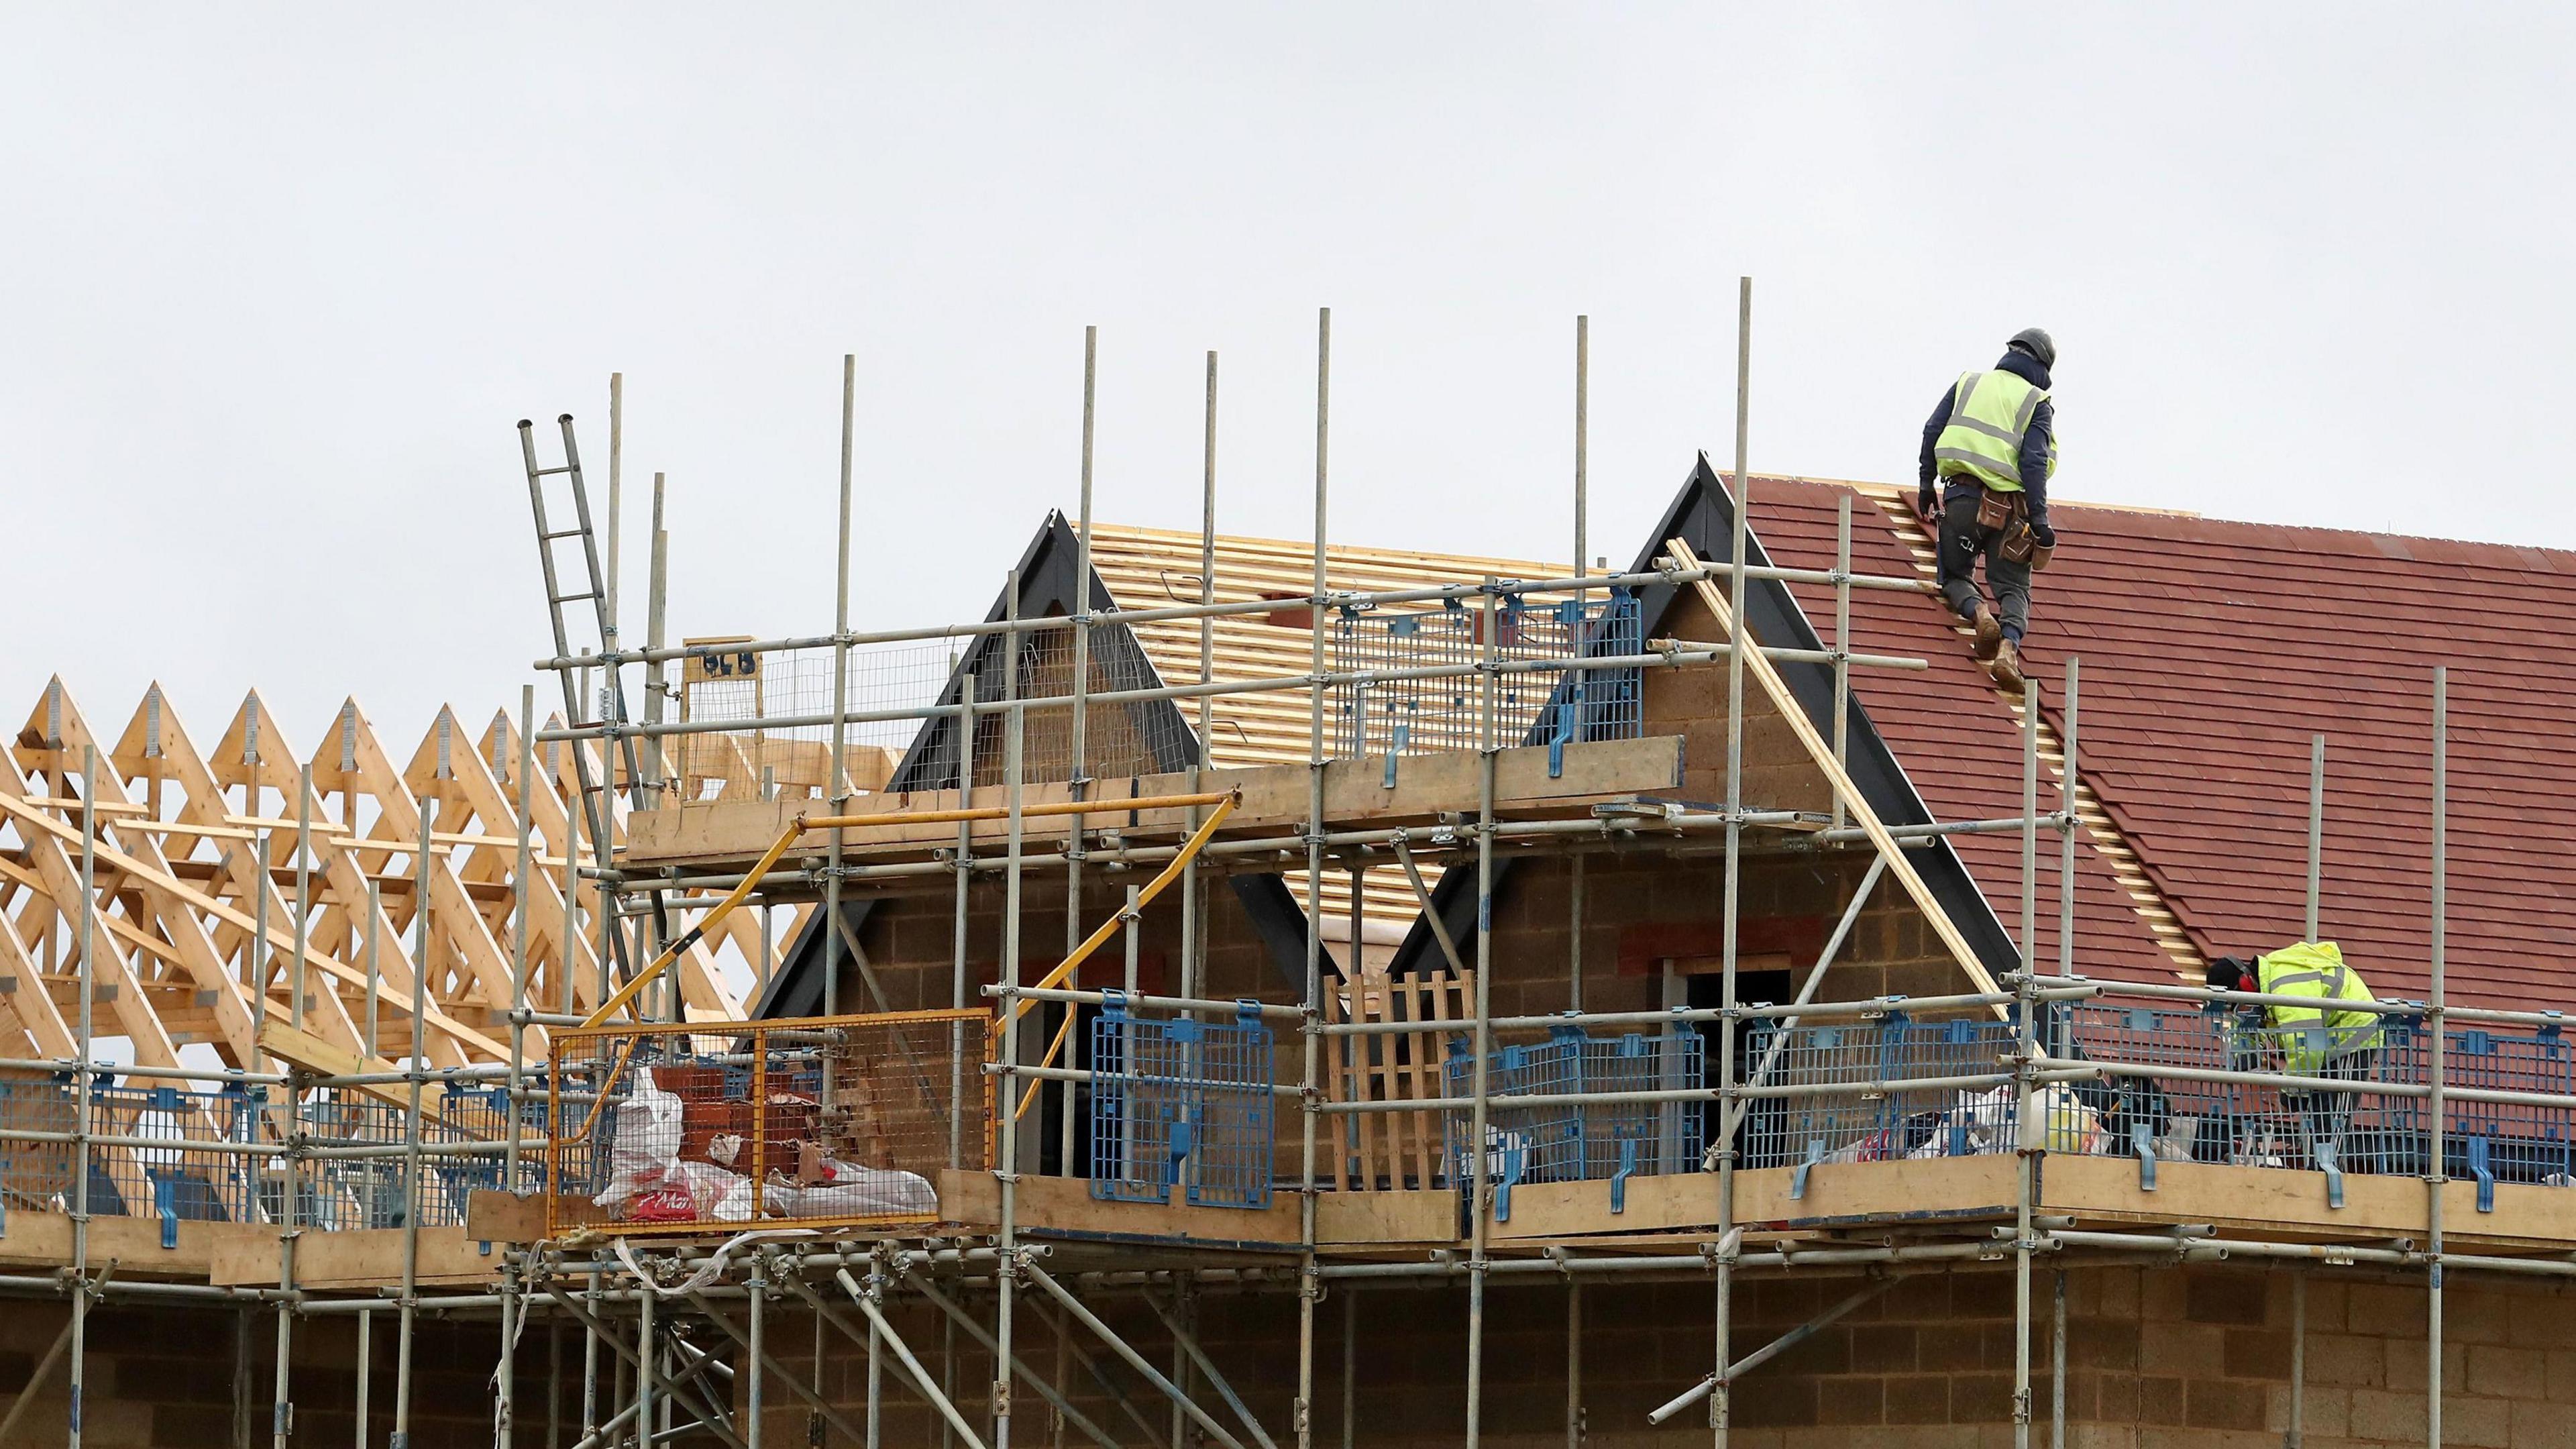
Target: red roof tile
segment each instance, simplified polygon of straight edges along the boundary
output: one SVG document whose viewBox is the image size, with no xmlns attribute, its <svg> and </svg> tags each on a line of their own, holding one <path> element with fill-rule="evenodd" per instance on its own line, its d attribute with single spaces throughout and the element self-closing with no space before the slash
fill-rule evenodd
<svg viewBox="0 0 2576 1449">
<path fill-rule="evenodd" d="M 2432 668 L 2450 666 L 2449 987 L 2455 1003 L 2521 1007 L 2576 1005 L 2576 839 L 2555 828 L 2576 804 L 2576 738 L 2566 716 L 2576 665 L 2576 553 L 2240 523 L 2068 504 L 2054 509 L 2064 546 L 2036 586 L 2029 668 L 2049 685 L 2041 719 L 2063 726 L 2057 685 L 2069 654 L 2081 659 L 2079 771 L 2118 834 L 2080 852 L 2076 968 L 2113 979 L 2163 979 L 2180 964 L 2137 907 L 2168 907 L 2189 947 L 2204 955 L 2270 950 L 2299 936 L 2304 908 L 2310 736 L 2328 736 L 2322 929 L 2385 997 L 2424 997 L 2429 982 Z M 1929 672 L 1855 670 L 1855 693 L 1938 817 L 1960 820 L 2017 813 L 2021 773 L 2018 715 L 1983 679 L 1949 613 L 1931 595 L 1854 591 L 1854 649 L 1927 657 Z M 1854 498 L 1854 565 L 1873 574 L 1916 573 L 1929 554 L 1891 490 L 1758 478 L 1750 521 L 1781 564 L 1829 567 L 1837 497 Z M 2019 930 L 2019 836 L 1960 838 L 1959 851 L 2008 930 Z M 2039 958 L 2055 961 L 2056 840 L 2041 840 Z M 1803 584 L 1795 590 L 1819 633 L 1831 638 L 1832 590 Z M 2119 880 L 2119 846 L 2134 851 L 2141 879 Z M 2043 765 L 2042 808 L 2055 808 L 2056 776 Z"/>
</svg>

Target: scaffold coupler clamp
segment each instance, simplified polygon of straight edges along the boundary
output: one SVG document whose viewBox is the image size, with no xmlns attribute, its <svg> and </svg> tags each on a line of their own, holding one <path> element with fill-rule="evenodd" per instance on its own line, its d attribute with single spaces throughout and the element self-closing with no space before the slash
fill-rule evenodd
<svg viewBox="0 0 2576 1449">
<path fill-rule="evenodd" d="M 1743 1227 L 1731 1227 L 1719 1238 L 1701 1245 L 1700 1251 L 1706 1266 L 1713 1270 L 1722 1264 L 1731 1265 L 1739 1256 Z"/>
</svg>

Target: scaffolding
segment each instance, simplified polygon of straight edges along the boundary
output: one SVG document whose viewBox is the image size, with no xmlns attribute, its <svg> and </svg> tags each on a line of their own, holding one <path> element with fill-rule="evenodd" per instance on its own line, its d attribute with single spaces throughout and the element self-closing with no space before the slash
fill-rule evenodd
<svg viewBox="0 0 2576 1449">
<path fill-rule="evenodd" d="M 1923 587 L 1852 572 L 1847 499 L 1834 569 L 1808 572 L 1748 560 L 1750 281 L 1742 293 L 1730 554 L 1712 565 L 1674 537 L 1640 573 L 1583 570 L 1588 332 L 1578 323 L 1575 573 L 1360 593 L 1327 588 L 1330 312 L 1319 315 L 1311 593 L 1311 668 L 1289 676 L 1167 683 L 1137 668 L 1136 624 L 1214 621 L 1282 603 L 1215 602 L 1211 562 L 1197 603 L 1017 616 L 968 624 L 866 632 L 849 627 L 853 373 L 845 364 L 838 612 L 829 636 L 663 644 L 664 537 L 654 537 L 649 641 L 540 660 L 594 707 L 541 730 L 522 701 L 510 956 L 496 986 L 506 1043 L 436 1006 L 429 982 L 442 844 L 430 814 L 342 849 L 413 861 L 411 965 L 367 974 L 358 1045 L 325 1054 L 343 980 L 314 992 L 310 877 L 335 847 L 316 841 L 308 770 L 285 864 L 299 884 L 279 972 L 265 919 L 245 926 L 255 990 L 238 1001 L 240 1068 L 96 1059 L 105 910 L 72 921 L 78 1014 L 0 1078 L 0 1202 L 62 1206 L 72 1227 L 66 1272 L 0 1280 L 0 1292 L 68 1298 L 69 1443 L 79 1444 L 87 1314 L 98 1301 L 217 1302 L 275 1315 L 274 1444 L 292 1434 L 291 1334 L 318 1316 L 397 1314 L 393 1449 L 406 1449 L 422 1313 L 496 1317 L 495 1445 L 522 1432 L 516 1368 L 531 1322 L 581 1335 L 578 1409 L 548 1400 L 548 1449 L 700 1438 L 756 1449 L 781 1390 L 847 1441 L 878 1449 L 884 1379 L 933 1408 L 956 1443 L 1007 1449 L 1022 1384 L 1073 1434 L 1122 1442 L 1076 1403 L 1068 1357 L 1106 1386 L 1105 1352 L 1168 1409 L 1169 1441 L 1315 1445 L 1323 1302 L 1396 1281 L 1458 1284 L 1467 1299 L 1464 1442 L 1481 1440 L 1488 1292 L 1507 1284 L 1566 1288 L 1569 1443 L 1583 1432 L 1580 1316 L 1589 1283 L 1691 1279 L 1713 1287 L 1714 1360 L 1651 1419 L 1704 1403 L 1714 1443 L 1728 1444 L 1737 1381 L 1903 1273 L 2007 1267 L 2014 1282 L 2013 1439 L 2031 1442 L 2039 1265 L 2215 1255 L 2421 1274 L 2437 1364 L 2447 1270 L 2576 1277 L 2568 1257 L 2461 1251 L 2445 1240 L 2446 1183 L 2565 1185 L 2576 1104 L 2557 1013 L 2453 1009 L 2443 999 L 2448 677 L 2432 671 L 2433 903 L 2428 1001 L 2378 1004 L 2368 1071 L 2294 1073 L 2301 1046 L 2242 1024 L 2243 1011 L 2304 1000 L 2081 977 L 2072 952 L 2077 664 L 2063 678 L 2063 795 L 2041 808 L 2038 682 L 2023 699 L 2023 804 L 2012 819 L 1887 826 L 1845 771 L 1851 669 L 1921 667 L 1848 649 L 1850 591 Z M 1495 867 L 1505 853 L 1568 857 L 1633 847 L 1723 854 L 1719 1000 L 1646 1012 L 1585 1011 L 1579 945 L 1563 1012 L 1509 1017 L 1493 1010 Z M 2044 1215 L 2036 1164 L 2049 1154 L 2262 1165 L 2423 1181 L 2426 1240 L 2394 1246 L 2074 1227 Z M 1505 754 L 1635 738 L 1652 675 L 1725 666 L 1726 796 L 1712 807 L 1506 819 L 1497 778 Z M 1810 1247 L 1749 1233 L 1738 1215 L 1742 1173 L 1841 1163 L 1918 1157 L 2011 1159 L 2012 1221 L 1947 1239 Z M 1458 997 L 1455 1017 L 1371 1015 L 1344 981 L 1324 971 L 1322 881 L 1383 852 L 1405 869 Z M 1740 875 L 1755 852 L 1793 836 L 1804 848 L 1866 851 L 1867 873 L 1795 1002 L 1748 1002 L 1739 991 Z M 1408 1258 L 1334 1250 L 1318 1220 L 1354 1141 L 1435 1114 L 1454 1245 Z M 1649 1179 L 1713 1178 L 1714 1227 L 1689 1252 L 1527 1249 L 1497 1238 L 1515 1188 L 1601 1182 L 1617 1205 Z M 1303 864 L 1304 977 L 1294 1005 L 1208 993 L 1208 884 L 1231 861 Z M 1220 835 L 1241 791 L 1203 789 L 1209 701 L 1249 691 L 1303 695 L 1311 721 L 1302 813 L 1286 829 Z M 742 906 L 812 906 L 826 1006 L 815 1019 L 755 1020 L 686 986 L 693 957 Z M 1280 1213 L 1287 1271 L 1170 1243 L 1123 1266 L 1033 1231 L 1071 1180 L 1103 1204 Z M 955 892 L 956 970 L 944 1010 L 891 1012 L 842 920 L 845 891 L 944 883 Z M 644 870 L 619 857 L 612 786 L 637 800 L 809 801 L 748 869 Z M 120 819 L 97 746 L 53 730 L 49 793 L 0 789 L 0 807 L 97 902 L 101 868 L 136 876 L 152 863 L 101 838 Z M 202 1219 L 278 1228 L 276 1287 L 136 1281 L 92 1250 L 96 1218 Z M 1928 892 L 1907 852 L 1959 831 L 2020 835 L 2019 966 L 1991 974 Z M 1928 1000 L 1816 995 L 1872 887 L 1884 879 L 1919 906 L 1966 989 Z M 1193 1294 L 1214 1289 L 1295 1295 L 1297 1372 L 1289 1423 L 1262 1423 L 1192 1335 Z M 1326 801 L 1331 766 L 1428 750 L 1474 751 L 1473 797 L 1430 825 L 1335 821 Z M 1756 808 L 1744 786 L 1748 687 L 1770 700 L 1831 790 L 1830 818 Z M 1747 1353 L 1732 1342 L 1733 1292 L 1747 1277 L 1822 1270 L 1872 1275 L 1810 1326 Z M 868 812 L 853 763 L 946 719 L 953 806 Z M 314 1291 L 298 1277 L 301 1235 L 366 1226 L 400 1235 L 382 1296 Z M 1739 625 L 1760 582 L 1828 585 L 1838 601 L 1829 648 L 1762 647 Z M 493 1289 L 424 1291 L 421 1232 L 477 1215 L 506 1247 Z M 1177 986 L 1140 990 L 1135 927 L 1167 886 L 1185 923 Z M 928 861 L 847 863 L 848 834 L 894 822 L 956 829 Z M 1642 638 L 1634 599 L 1646 588 L 1683 590 L 1718 623 L 1712 641 Z M 1001 879 L 1000 979 L 974 989 L 963 939 L 972 884 Z M 1098 777 L 1187 746 L 1186 787 L 1161 798 L 1097 797 Z M 1023 882 L 1062 871 L 1070 901 L 1061 953 L 1024 939 Z M 1094 930 L 1078 920 L 1084 872 L 1152 868 L 1152 882 Z M 2059 961 L 2035 958 L 2042 838 L 2061 838 Z M 1334 1092 L 1353 1071 L 1392 1079 L 1398 1037 L 1446 1044 L 1404 1093 Z M 825 1328 L 866 1353 L 861 1418 L 818 1373 Z M 1474 885 L 1472 927 L 1453 934 L 1415 867 L 1420 854 Z M 1129 738 L 1120 705 L 1198 703 L 1193 739 Z M 1096 1305 L 1143 1293 L 1173 1350 L 1159 1365 Z M 551 860 L 532 845 L 537 748 L 565 749 L 547 794 L 565 844 Z M 1086 336 L 1079 581 L 1090 583 L 1093 340 Z M 961 1336 L 993 1359 L 984 1423 L 969 1419 L 955 1375 Z M 1790 661 L 1830 669 L 1832 707 L 1820 726 L 1780 678 Z M 769 1337 L 780 1304 L 814 1318 L 815 1371 Z M 1216 355 L 1209 353 L 1203 557 L 1214 555 Z M 717 650 L 761 690 L 666 684 Z M 908 1340 L 886 1310 L 898 1300 L 937 1312 L 939 1345 Z M 409 987 L 398 1043 L 380 1042 L 380 992 Z M 1125 947 L 1121 985 L 1081 985 L 1079 967 Z M 1053 1368 L 1020 1352 L 1028 1323 L 1055 1324 Z M 1077 1089 L 1090 1094 L 1088 1171 L 1076 1172 Z M 620 675 L 649 678 L 644 719 L 625 716 Z M 872 990 L 865 1012 L 838 999 L 845 960 Z M 543 1216 L 508 1231 L 508 1200 L 535 1192 Z M 198 825 L 277 843 L 275 822 Z M 2441 1374 L 2432 1373 L 2427 1443 L 2441 1443 Z M 1040 1151 L 1049 1118 L 1062 1124 L 1055 1172 Z M 989 1194 L 989 1222 L 960 1214 L 965 1193 Z M 1011 665 L 963 667 L 987 639 Z M 1150 1439 L 1163 1423 L 1112 1392 Z"/>
</svg>

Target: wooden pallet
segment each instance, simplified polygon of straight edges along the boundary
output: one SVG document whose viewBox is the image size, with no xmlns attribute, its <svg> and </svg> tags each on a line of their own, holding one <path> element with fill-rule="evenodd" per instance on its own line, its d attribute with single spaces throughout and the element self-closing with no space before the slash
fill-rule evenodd
<svg viewBox="0 0 2576 1449">
<path fill-rule="evenodd" d="M 1420 1029 L 1384 1035 L 1336 1037 L 1327 1045 L 1327 1090 L 1330 1100 L 1352 1102 L 1435 1100 L 1445 1095 L 1445 1062 L 1450 1038 L 1472 1014 L 1473 974 L 1390 977 L 1384 972 L 1368 971 L 1336 983 L 1324 996 L 1327 1022 L 1416 1023 Z M 1335 1114 L 1332 1185 L 1340 1191 L 1440 1187 L 1447 1183 L 1444 1113 L 1434 1110 Z"/>
</svg>

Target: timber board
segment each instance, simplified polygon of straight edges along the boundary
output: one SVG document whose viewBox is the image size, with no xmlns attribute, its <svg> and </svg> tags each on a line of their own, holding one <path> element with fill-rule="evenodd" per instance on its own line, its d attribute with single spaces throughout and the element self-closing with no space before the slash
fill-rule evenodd
<svg viewBox="0 0 2576 1449">
<path fill-rule="evenodd" d="M 308 1289 L 369 1289 L 400 1284 L 404 1278 L 405 1230 L 397 1228 L 331 1231 L 306 1230 L 299 1236 L 296 1253 L 296 1285 Z M 468 1237 L 463 1227 L 422 1228 L 419 1232 L 417 1282 L 449 1287 L 494 1281 L 503 1263 L 502 1250 Z M 220 1242 L 212 1258 L 208 1281 L 220 1285 L 276 1286 L 279 1279 L 278 1228 L 258 1225 Z"/>
<path fill-rule="evenodd" d="M 2428 1234 L 2426 1185 L 2414 1177 L 2346 1175 L 2344 1207 L 2330 1207 L 2322 1173 L 2189 1162 L 2159 1162 L 2155 1191 L 2142 1190 L 2134 1159 L 2053 1154 L 2040 1159 L 2039 1212 L 2110 1232 L 2206 1223 L 2222 1236 L 2302 1241 L 2422 1241 Z M 2013 1217 L 2018 1192 L 2016 1159 L 2001 1155 L 1857 1164 L 1820 1164 L 1811 1170 L 1803 1197 L 1789 1198 L 1794 1168 L 1750 1169 L 1737 1174 L 1737 1222 L 1756 1229 L 1997 1221 Z M 1633 1243 L 1639 1235 L 1715 1231 L 1716 1177 L 1693 1173 L 1630 1179 L 1623 1213 L 1610 1212 L 1607 1181 L 1516 1185 L 1511 1195 L 1511 1220 L 1490 1227 L 1494 1242 L 1594 1240 Z M 2465 1249 L 2566 1252 L 2576 1247 L 2576 1189 L 2498 1183 L 2492 1213 L 2476 1211 L 2477 1184 L 2453 1180 L 2443 1186 L 2446 1243 Z"/>
<path fill-rule="evenodd" d="M 2323 1241 L 2404 1238 L 2420 1242 L 2429 1235 L 2427 1184 L 2417 1177 L 2346 1174 L 2343 1208 L 2330 1207 L 2323 1173 L 2195 1162 L 2158 1162 L 2156 1190 L 2142 1190 L 2135 1159 L 2051 1155 L 2042 1161 L 2040 1210 L 2113 1230 L 2135 1224 L 2209 1224 L 2221 1235 Z M 2576 1248 L 2576 1189 L 2498 1183 L 2492 1213 L 2477 1212 L 2475 1182 L 2454 1181 L 2443 1184 L 2446 1245 L 2564 1252 Z"/>
<path fill-rule="evenodd" d="M 1459 1194 L 1449 1189 L 1397 1189 L 1393 1190 L 1329 1191 L 1317 1194 L 1316 1232 L 1319 1245 L 1367 1247 L 1385 1245 L 1450 1244 L 1458 1240 Z"/>
<path fill-rule="evenodd" d="M 191 1221 L 178 1222 L 175 1247 L 162 1248 L 162 1224 L 158 1218 L 98 1215 L 91 1218 L 87 1258 L 94 1271 L 115 1259 L 119 1277 L 171 1278 L 203 1282 L 217 1256 L 234 1248 L 263 1247 L 268 1255 L 268 1283 L 276 1280 L 276 1230 L 260 1225 Z M 73 1259 L 72 1220 L 68 1214 L 11 1209 L 0 1232 L 0 1266 L 63 1268 Z"/>
<path fill-rule="evenodd" d="M 1258 1210 L 1097 1200 L 1091 1196 L 1089 1180 L 1022 1176 L 1016 1183 L 1014 1209 L 1015 1230 L 1021 1235 L 1192 1246 L 1214 1250 L 1278 1251 L 1300 1247 L 1299 1208 L 1294 1194 L 1274 1194 L 1270 1207 Z M 940 1173 L 939 1192 L 943 1221 L 971 1228 L 996 1228 L 1000 1222 L 999 1181 L 989 1172 L 945 1170 Z"/>
<path fill-rule="evenodd" d="M 1683 784 L 1684 746 L 1678 735 L 1567 743 L 1553 775 L 1548 747 L 1510 748 L 1496 754 L 1496 809 L 1519 815 L 1584 813 L 1596 801 L 1668 796 Z M 1384 756 L 1330 762 L 1324 769 L 1325 815 L 1332 825 L 1425 823 L 1478 808 L 1477 754 L 1472 751 L 1445 751 L 1398 758 L 1394 786 L 1387 786 Z M 629 819 L 627 858 L 637 864 L 738 863 L 757 859 L 799 816 L 819 813 L 816 801 L 717 801 L 635 813 Z M 1149 797 L 1242 790 L 1242 800 L 1224 832 L 1263 835 L 1303 827 L 1312 775 L 1306 765 L 1281 765 L 1205 772 L 1197 791 L 1184 773 L 1095 782 L 1093 798 Z M 914 854 L 955 845 L 959 827 L 954 821 L 871 825 L 842 831 L 844 857 Z M 1088 816 L 1093 834 L 1112 831 L 1178 836 L 1189 828 L 1185 809 L 1104 813 Z M 951 790 L 856 798 L 851 813 L 936 812 L 959 808 L 959 793 Z M 1022 820 L 1024 840 L 1060 839 L 1070 831 L 1072 816 L 1041 816 Z M 1067 801 L 1070 787 L 1058 783 L 1023 785 L 1023 807 Z M 1007 840 L 1006 820 L 972 821 L 974 842 L 987 848 Z M 984 808 L 1002 803 L 1003 790 L 983 785 L 969 803 Z M 807 843 L 818 852 L 827 838 L 817 833 Z"/>
<path fill-rule="evenodd" d="M 1820 1164 L 1810 1171 L 1803 1196 L 1792 1198 L 1794 1168 L 1747 1169 L 1736 1174 L 1736 1222 L 1749 1228 L 1986 1219 L 2011 1215 L 2016 1194 L 2016 1166 L 2010 1157 L 1973 1157 L 1890 1163 Z M 1519 1184 L 1511 1192 L 1510 1220 L 1492 1223 L 1489 1235 L 1496 1240 L 1555 1239 L 1714 1231 L 1719 1218 L 1717 1175 L 1693 1172 L 1628 1179 L 1623 1211 L 1612 1212 L 1609 1181 Z"/>
</svg>

